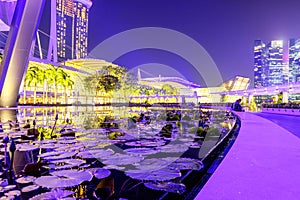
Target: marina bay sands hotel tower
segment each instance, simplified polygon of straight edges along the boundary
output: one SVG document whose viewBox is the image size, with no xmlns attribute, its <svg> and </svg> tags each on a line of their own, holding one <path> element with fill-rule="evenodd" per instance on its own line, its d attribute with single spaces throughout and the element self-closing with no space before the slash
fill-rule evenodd
<svg viewBox="0 0 300 200">
<path fill-rule="evenodd" d="M 87 56 L 88 44 L 88 14 L 89 10 L 92 5 L 92 0 L 51 0 L 51 17 L 50 38 L 47 59 L 52 61 L 57 62 L 63 61 L 69 59 L 75 59 L 84 58 Z"/>
<path fill-rule="evenodd" d="M 33 41 L 37 41 L 39 49 L 39 56 L 42 60 L 46 59 L 53 62 L 59 62 L 70 59 L 77 59 L 87 57 L 88 33 L 88 13 L 92 4 L 92 0 L 17 0 L 0 0 L 0 28 L 10 30 L 6 41 L 3 59 L 0 66 L 0 107 L 14 107 L 17 103 L 19 89 L 23 79 L 31 55 Z M 41 42 L 38 29 L 43 13 L 45 5 L 50 4 L 50 30 L 47 55 L 42 54 Z M 14 12 L 13 18 L 7 14 Z M 49 14 L 46 18 L 49 19 Z"/>
</svg>

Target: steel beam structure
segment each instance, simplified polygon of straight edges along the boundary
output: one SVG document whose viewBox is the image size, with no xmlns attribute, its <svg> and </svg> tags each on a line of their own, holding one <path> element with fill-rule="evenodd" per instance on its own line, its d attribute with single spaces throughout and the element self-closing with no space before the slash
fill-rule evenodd
<svg viewBox="0 0 300 200">
<path fill-rule="evenodd" d="M 17 3 L 9 33 L 5 48 L 4 54 L 4 58 L 0 68 L 0 78 L 1 76 L 0 85 L 0 107 L 13 107 L 17 105 L 19 89 L 23 79 L 23 77 L 27 69 L 32 43 L 36 36 L 36 34 L 44 6 L 46 0 L 18 0 Z"/>
</svg>

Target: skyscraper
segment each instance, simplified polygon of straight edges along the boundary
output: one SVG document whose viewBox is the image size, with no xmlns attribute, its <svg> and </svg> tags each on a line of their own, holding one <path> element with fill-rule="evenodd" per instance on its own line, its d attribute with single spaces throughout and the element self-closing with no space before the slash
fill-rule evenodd
<svg viewBox="0 0 300 200">
<path fill-rule="evenodd" d="M 62 61 L 70 59 L 76 59 L 83 58 L 87 56 L 88 34 L 88 14 L 89 10 L 92 5 L 92 0 L 56 0 L 51 3 L 51 22 L 50 41 L 48 53 L 48 59 L 55 61 Z"/>
<path fill-rule="evenodd" d="M 288 82 L 288 65 L 284 62 L 283 41 L 281 40 L 274 40 L 266 45 L 260 40 L 256 40 L 254 47 L 254 88 L 260 87 L 264 87 L 284 84 Z"/>
<path fill-rule="evenodd" d="M 268 61 L 267 86 L 271 86 L 284 84 L 287 83 L 287 75 L 285 69 L 285 65 L 283 57 L 283 41 L 281 40 L 272 40 L 267 46 L 268 57 Z"/>
<path fill-rule="evenodd" d="M 263 87 L 267 85 L 266 79 L 267 75 L 266 76 L 267 70 L 267 56 L 265 44 L 260 40 L 255 40 L 254 45 L 254 86 L 255 88 L 259 87 Z"/>
<path fill-rule="evenodd" d="M 300 39 L 290 39 L 289 42 L 289 82 L 292 83 L 300 82 Z"/>
</svg>

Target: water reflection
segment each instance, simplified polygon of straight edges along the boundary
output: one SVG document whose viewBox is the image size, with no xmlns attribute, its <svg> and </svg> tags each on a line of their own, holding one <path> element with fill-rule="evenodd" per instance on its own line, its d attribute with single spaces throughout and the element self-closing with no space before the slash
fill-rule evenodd
<svg viewBox="0 0 300 200">
<path fill-rule="evenodd" d="M 1 122 L 14 121 L 18 120 L 17 119 L 17 110 L 13 109 L 9 109 L 7 110 L 0 110 L 0 116 Z"/>
<path fill-rule="evenodd" d="M 183 195 L 184 191 L 192 189 L 185 186 L 181 179 L 190 171 L 200 171 L 202 167 L 201 160 L 209 151 L 228 131 L 234 122 L 228 113 L 222 111 L 200 110 L 196 108 L 166 108 L 160 107 L 156 108 L 134 107 L 84 107 L 74 106 L 72 107 L 31 107 L 5 112 L 6 120 L 11 120 L 15 125 L 16 119 L 21 130 L 17 131 L 5 124 L 3 135 L 7 134 L 11 138 L 15 138 L 18 143 L 17 148 L 19 163 L 15 162 L 15 168 L 17 175 L 28 163 L 41 164 L 32 166 L 40 169 L 48 176 L 55 176 L 53 172 L 68 169 L 88 172 L 99 179 L 84 180 L 94 193 L 84 192 L 81 197 L 88 198 L 93 196 L 112 195 L 112 190 L 117 197 L 122 197 L 132 199 L 138 199 L 148 193 L 150 199 L 155 199 L 162 195 L 162 191 L 169 191 Z M 39 136 L 31 140 L 22 138 L 23 135 L 28 135 L 30 129 L 38 129 Z M 68 188 L 69 179 L 82 187 L 83 182 L 72 177 L 65 177 L 66 188 L 73 189 L 74 184 Z M 43 176 L 35 182 L 45 189 L 44 180 L 51 180 Z M 110 180 L 109 193 L 106 187 L 102 187 L 106 180 Z M 54 180 L 51 187 L 56 188 L 56 182 L 60 177 L 50 177 Z M 98 173 L 96 177 L 94 171 L 95 167 Z M 135 192 L 124 189 L 133 188 Z M 64 173 L 74 174 L 71 170 Z M 153 193 L 149 189 L 159 190 Z M 130 188 L 128 184 L 135 184 Z M 106 176 L 99 174 L 105 172 Z M 145 186 L 144 181 L 149 181 Z M 38 176 L 28 173 L 27 175 Z"/>
</svg>

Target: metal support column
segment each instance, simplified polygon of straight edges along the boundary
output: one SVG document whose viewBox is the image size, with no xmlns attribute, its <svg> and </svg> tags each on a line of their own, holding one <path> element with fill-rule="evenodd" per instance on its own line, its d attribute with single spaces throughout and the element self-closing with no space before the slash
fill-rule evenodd
<svg viewBox="0 0 300 200">
<path fill-rule="evenodd" d="M 1 76 L 0 85 L 0 107 L 13 107 L 17 105 L 19 89 L 28 65 L 32 42 L 35 38 L 38 27 L 41 17 L 44 6 L 46 0 L 18 0 L 16 8 L 14 14 L 4 53 L 4 58 L 2 64 L 0 68 L 0 78 Z"/>
</svg>

